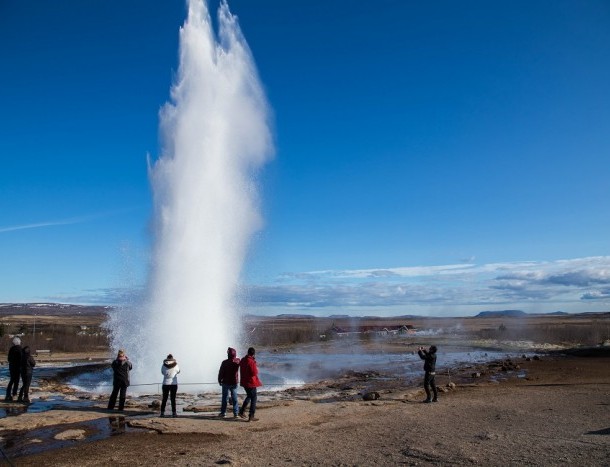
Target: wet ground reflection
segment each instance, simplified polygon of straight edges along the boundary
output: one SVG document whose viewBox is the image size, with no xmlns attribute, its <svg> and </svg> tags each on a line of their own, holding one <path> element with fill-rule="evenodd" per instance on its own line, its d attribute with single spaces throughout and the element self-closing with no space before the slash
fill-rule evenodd
<svg viewBox="0 0 610 467">
<path fill-rule="evenodd" d="M 0 439 L 0 443 L 5 454 L 11 459 L 17 457 L 69 446 L 82 442 L 91 442 L 131 432 L 143 431 L 139 429 L 128 427 L 125 415 L 113 415 L 94 420 L 69 424 L 56 425 L 30 430 L 23 430 L 5 431 Z M 82 439 L 62 439 L 62 434 L 71 430 L 82 432 Z"/>
</svg>

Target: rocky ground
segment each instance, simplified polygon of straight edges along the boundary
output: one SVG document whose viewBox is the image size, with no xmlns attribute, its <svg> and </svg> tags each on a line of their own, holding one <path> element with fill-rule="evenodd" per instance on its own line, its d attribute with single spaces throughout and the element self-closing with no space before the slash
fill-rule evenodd
<svg viewBox="0 0 610 467">
<path fill-rule="evenodd" d="M 610 465 L 610 360 L 607 356 L 544 356 L 539 360 L 521 358 L 508 362 L 465 369 L 449 381 L 446 376 L 437 376 L 437 383 L 444 389 L 437 404 L 422 404 L 423 390 L 400 381 L 381 378 L 377 374 L 357 373 L 264 398 L 257 415 L 261 421 L 248 423 L 240 419 L 215 417 L 217 408 L 191 406 L 177 418 L 161 418 L 145 405 L 133 402 L 123 415 L 106 413 L 103 401 L 39 413 L 28 413 L 0 420 L 3 449 L 14 465 L 273 465 Z M 372 389 L 376 392 L 369 401 L 362 400 L 363 393 Z M 40 453 L 22 455 L 43 446 Z"/>
</svg>

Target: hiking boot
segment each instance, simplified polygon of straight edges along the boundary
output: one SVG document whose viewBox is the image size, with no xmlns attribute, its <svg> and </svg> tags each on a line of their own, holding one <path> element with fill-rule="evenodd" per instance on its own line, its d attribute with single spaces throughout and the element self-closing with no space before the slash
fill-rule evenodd
<svg viewBox="0 0 610 467">
<path fill-rule="evenodd" d="M 19 396 L 17 400 L 17 402 L 23 402 L 23 397 L 21 396 Z"/>
<path fill-rule="evenodd" d="M 172 414 L 172 418 L 177 418 L 178 416 L 176 412 L 173 412 Z"/>
<path fill-rule="evenodd" d="M 5 398 L 5 402 L 12 402 L 13 400 L 12 396 L 8 395 Z"/>
<path fill-rule="evenodd" d="M 240 418 L 245 419 L 247 418 L 245 414 L 242 412 L 240 412 L 239 415 Z"/>
<path fill-rule="evenodd" d="M 421 402 L 425 403 L 431 403 L 432 401 L 431 399 L 427 399 Z"/>
<path fill-rule="evenodd" d="M 161 413 L 160 416 L 160 418 L 164 418 L 167 416 L 163 413 Z"/>
<path fill-rule="evenodd" d="M 233 416 L 233 418 L 238 418 L 238 414 L 236 413 L 234 413 Z"/>
<path fill-rule="evenodd" d="M 248 422 L 254 422 L 259 421 L 259 419 L 253 416 L 251 416 L 248 418 Z"/>
<path fill-rule="evenodd" d="M 224 413 L 219 413 L 218 416 L 220 418 L 225 418 L 226 414 Z"/>
<path fill-rule="evenodd" d="M 439 399 L 436 398 L 432 399 L 432 402 L 438 402 L 438 400 Z"/>
</svg>

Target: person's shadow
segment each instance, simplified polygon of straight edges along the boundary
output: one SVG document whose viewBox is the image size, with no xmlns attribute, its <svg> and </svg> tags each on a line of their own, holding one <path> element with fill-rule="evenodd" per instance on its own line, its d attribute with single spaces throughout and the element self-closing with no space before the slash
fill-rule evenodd
<svg viewBox="0 0 610 467">
<path fill-rule="evenodd" d="M 607 429 L 604 429 L 593 431 L 586 432 L 585 434 L 592 435 L 610 435 L 610 428 L 605 428 Z"/>
<path fill-rule="evenodd" d="M 28 405 L 26 404 L 25 404 L 17 406 L 17 405 L 14 406 L 4 407 L 0 410 L 4 411 L 4 413 L 5 417 L 16 416 L 26 413 L 28 409 Z"/>
</svg>

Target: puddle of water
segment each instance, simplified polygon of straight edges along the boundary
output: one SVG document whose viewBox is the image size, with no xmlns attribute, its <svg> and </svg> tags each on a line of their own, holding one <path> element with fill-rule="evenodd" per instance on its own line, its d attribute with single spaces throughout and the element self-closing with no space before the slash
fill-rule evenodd
<svg viewBox="0 0 610 467">
<path fill-rule="evenodd" d="M 128 426 L 125 415 L 112 415 L 107 417 L 89 421 L 62 425 L 57 425 L 25 431 L 4 432 L 0 438 L 0 442 L 6 455 L 10 458 L 39 453 L 45 451 L 70 446 L 80 442 L 91 442 L 130 432 L 146 431 Z M 84 440 L 66 440 L 56 439 L 55 436 L 68 430 L 84 430 Z"/>
<path fill-rule="evenodd" d="M 96 406 L 96 401 L 85 399 L 68 399 L 60 395 L 46 396 L 42 399 L 33 394 L 31 404 L 23 404 L 14 402 L 8 403 L 0 401 L 0 418 L 20 415 L 26 413 L 39 413 L 54 409 L 73 409 L 93 407 Z"/>
</svg>

